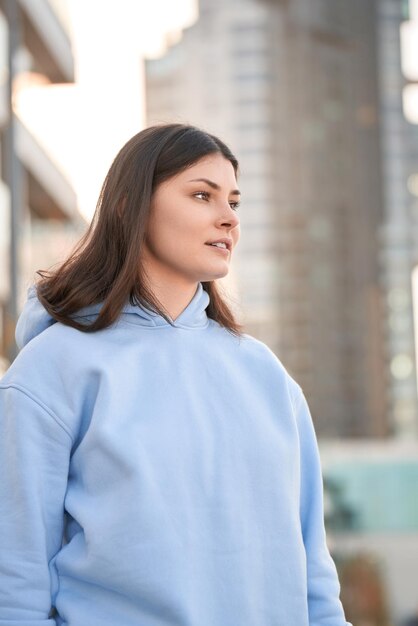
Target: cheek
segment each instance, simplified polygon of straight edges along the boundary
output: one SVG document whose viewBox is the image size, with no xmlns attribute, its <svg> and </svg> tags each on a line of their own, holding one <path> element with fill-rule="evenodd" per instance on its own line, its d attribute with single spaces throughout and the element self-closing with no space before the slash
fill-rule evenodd
<svg viewBox="0 0 418 626">
<path fill-rule="evenodd" d="M 174 210 L 156 213 L 150 219 L 147 231 L 147 243 L 151 251 L 161 258 L 170 259 L 175 258 L 179 258 L 187 254 L 190 249 L 190 244 L 199 234 L 199 232 L 194 232 L 186 217 L 179 212 Z"/>
</svg>

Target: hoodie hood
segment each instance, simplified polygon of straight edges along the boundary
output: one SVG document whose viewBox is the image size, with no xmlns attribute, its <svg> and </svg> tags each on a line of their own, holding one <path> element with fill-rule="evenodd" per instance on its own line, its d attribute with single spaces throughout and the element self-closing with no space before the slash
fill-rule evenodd
<svg viewBox="0 0 418 626">
<path fill-rule="evenodd" d="M 15 333 L 16 344 L 20 350 L 34 338 L 56 322 L 40 302 L 37 296 L 36 285 L 31 285 L 27 291 L 27 300 L 17 322 Z M 208 324 L 206 309 L 210 301 L 210 295 L 203 289 L 203 284 L 199 282 L 195 295 L 186 307 L 176 319 L 171 321 L 174 327 L 187 329 L 202 328 Z M 143 326 L 152 327 L 170 326 L 163 316 L 142 305 L 132 305 L 128 300 L 120 313 L 131 317 L 129 321 Z M 93 321 L 98 315 L 102 306 L 102 302 L 84 307 L 71 316 L 74 320 L 85 319 L 87 323 Z"/>
</svg>

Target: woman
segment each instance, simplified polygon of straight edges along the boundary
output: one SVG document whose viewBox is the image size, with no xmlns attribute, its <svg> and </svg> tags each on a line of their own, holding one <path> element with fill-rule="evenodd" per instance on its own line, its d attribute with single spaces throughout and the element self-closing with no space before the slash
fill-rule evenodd
<svg viewBox="0 0 418 626">
<path fill-rule="evenodd" d="M 20 353 L 0 382 L 1 509 L 0 626 L 66 625 L 71 626 L 346 626 L 335 567 L 327 549 L 324 533 L 321 470 L 313 424 L 302 390 L 267 345 L 243 332 L 217 288 L 216 280 L 228 274 L 231 257 L 239 238 L 237 161 L 225 144 L 212 135 L 189 125 L 171 124 L 148 128 L 134 136 L 118 153 L 105 179 L 92 225 L 71 256 L 54 272 L 39 272 L 41 280 L 29 289 L 29 297 L 15 330 Z"/>
</svg>

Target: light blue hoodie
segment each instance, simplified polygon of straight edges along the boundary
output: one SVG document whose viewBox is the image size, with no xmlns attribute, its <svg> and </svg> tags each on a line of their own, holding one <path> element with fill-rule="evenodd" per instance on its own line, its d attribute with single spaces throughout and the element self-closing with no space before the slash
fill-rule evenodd
<svg viewBox="0 0 418 626">
<path fill-rule="evenodd" d="M 346 626 L 336 570 L 327 548 L 324 529 L 322 477 L 314 428 L 303 391 L 268 346 L 247 334 L 238 339 L 205 314 L 210 298 L 200 282 L 194 297 L 172 325 L 148 308 L 127 304 L 117 322 L 107 329 L 87 334 L 52 320 L 39 302 L 33 286 L 15 332 L 22 350 L 0 382 L 0 626 Z M 79 311 L 79 319 L 90 322 L 98 313 L 100 304 Z"/>
</svg>

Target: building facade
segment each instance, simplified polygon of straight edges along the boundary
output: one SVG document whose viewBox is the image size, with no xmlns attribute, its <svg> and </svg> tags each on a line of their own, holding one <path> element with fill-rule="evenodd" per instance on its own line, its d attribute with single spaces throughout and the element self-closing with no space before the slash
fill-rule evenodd
<svg viewBox="0 0 418 626">
<path fill-rule="evenodd" d="M 63 4 L 59 2 L 21 0 L 14 2 L 2 0 L 0 4 L 0 61 L 3 79 L 0 91 L 0 136 L 1 148 L 0 171 L 1 175 L 0 188 L 0 322 L 0 371 L 4 371 L 17 352 L 14 340 L 14 329 L 18 313 L 26 297 L 27 286 L 34 282 L 36 269 L 46 269 L 60 258 L 61 254 L 74 242 L 86 225 L 77 208 L 76 195 L 69 181 L 41 144 L 20 119 L 12 105 L 19 80 L 22 76 L 41 84 L 70 83 L 74 80 L 73 56 Z"/>
<path fill-rule="evenodd" d="M 231 280 L 239 295 L 247 331 L 267 342 L 302 386 L 308 398 L 319 435 L 384 438 L 396 430 L 390 409 L 391 382 L 385 339 L 386 285 L 382 273 L 381 230 L 385 221 L 379 122 L 379 56 L 376 3 L 372 1 L 312 0 L 222 2 L 202 0 L 199 19 L 164 57 L 147 61 L 147 123 L 175 120 L 189 121 L 218 134 L 231 144 L 241 163 L 241 238 L 234 254 Z"/>
<path fill-rule="evenodd" d="M 381 0 L 377 4 L 378 46 L 379 110 L 384 218 L 380 232 L 380 261 L 383 289 L 385 296 L 385 317 L 384 332 L 386 351 L 386 381 L 388 388 L 388 415 L 392 430 L 399 437 L 418 438 L 417 373 L 417 356 L 415 352 L 414 333 L 418 333 L 418 328 L 414 329 L 414 318 L 411 275 L 418 262 L 418 190 L 407 183 L 418 173 L 418 125 L 408 121 L 404 115 L 402 95 L 406 80 L 402 73 L 400 35 L 400 28 L 403 21 L 409 19 L 409 3 L 395 0 Z"/>
</svg>

